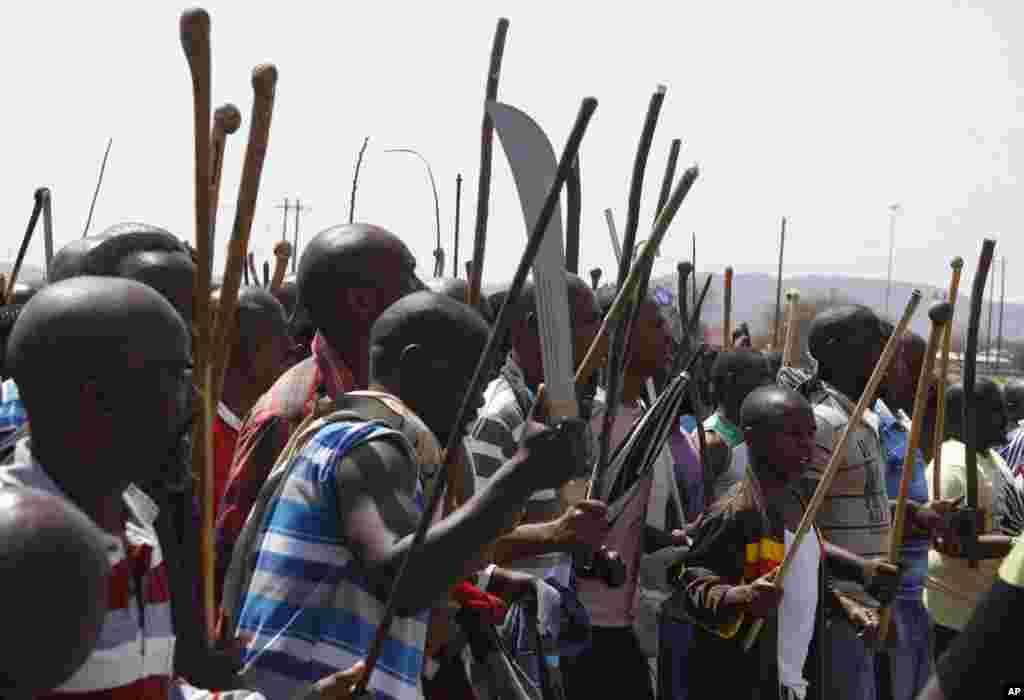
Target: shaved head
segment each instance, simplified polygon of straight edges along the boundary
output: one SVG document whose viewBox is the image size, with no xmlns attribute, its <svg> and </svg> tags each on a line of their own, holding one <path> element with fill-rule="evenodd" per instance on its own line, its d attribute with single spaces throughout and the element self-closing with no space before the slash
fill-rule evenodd
<svg viewBox="0 0 1024 700">
<path fill-rule="evenodd" d="M 436 278 L 428 281 L 427 286 L 430 291 L 447 296 L 457 301 L 464 303 L 468 297 L 468 285 L 466 280 L 458 278 Z M 496 312 L 486 296 L 481 295 L 475 309 L 490 323 L 494 321 Z"/>
<path fill-rule="evenodd" d="M 1014 379 L 1007 383 L 1004 387 L 1004 397 L 1010 420 L 1014 423 L 1016 423 L 1024 419 L 1024 380 Z"/>
<path fill-rule="evenodd" d="M 74 240 L 56 252 L 51 262 L 48 275 L 49 282 L 53 283 L 85 274 L 85 261 L 88 254 L 109 236 L 103 235 L 98 235 Z"/>
<path fill-rule="evenodd" d="M 415 260 L 406 246 L 398 237 L 384 229 L 370 224 L 357 223 L 335 226 L 319 233 L 305 247 L 299 262 L 297 280 L 301 302 L 309 312 L 315 326 L 324 332 L 336 350 L 342 351 L 345 337 L 354 332 L 365 333 L 384 309 L 409 292 L 424 288 L 415 275 Z M 357 296 L 347 293 L 353 290 L 360 290 L 364 293 Z"/>
<path fill-rule="evenodd" d="M 239 287 L 236 312 L 239 343 L 244 348 L 253 348 L 265 340 L 272 334 L 285 332 L 287 321 L 285 309 L 275 295 L 263 287 L 251 286 Z M 211 303 L 215 309 L 219 309 L 221 290 L 216 290 L 211 295 Z"/>
<path fill-rule="evenodd" d="M 102 627 L 107 608 L 110 569 L 106 550 L 107 539 L 90 519 L 67 501 L 35 489 L 9 487 L 0 489 L 0 576 L 4 583 L 4 595 L 0 601 L 0 613 L 8 630 L 0 654 L 0 694 L 4 697 L 31 697 L 45 693 L 67 681 L 92 653 Z"/>
<path fill-rule="evenodd" d="M 386 310 L 373 325 L 370 346 L 370 360 L 372 381 L 392 390 L 418 414 L 442 442 L 446 441 L 479 359 L 488 341 L 490 331 L 486 322 L 479 313 L 470 307 L 443 295 L 424 291 L 405 296 Z"/>
<path fill-rule="evenodd" d="M 810 404 L 802 395 L 793 390 L 775 385 L 759 387 L 751 392 L 743 402 L 740 413 L 740 427 L 745 429 L 765 426 L 774 427 L 781 425 L 787 414 L 795 409 L 804 410 L 813 414 Z"/>
<path fill-rule="evenodd" d="M 751 457 L 751 467 L 756 475 L 763 480 L 778 485 L 791 484 L 802 475 L 813 457 L 816 429 L 816 423 L 813 410 L 808 401 L 799 393 L 788 388 L 772 385 L 759 387 L 750 393 L 743 402 L 740 413 L 740 421 Z"/>
<path fill-rule="evenodd" d="M 79 449 L 70 438 L 69 422 L 82 431 L 93 421 L 92 449 L 102 449 L 101 428 L 109 429 L 123 445 L 122 451 L 137 458 L 136 468 L 142 469 L 153 450 L 169 450 L 167 432 L 181 431 L 188 394 L 180 395 L 189 363 L 188 334 L 182 319 L 167 300 L 149 286 L 131 280 L 93 277 L 77 277 L 44 287 L 24 308 L 12 330 L 8 344 L 7 365 L 17 383 L 31 423 L 34 439 L 33 450 Z M 74 357 L 69 359 L 68 348 L 74 348 Z"/>
<path fill-rule="evenodd" d="M 978 448 L 982 450 L 1005 443 L 1006 439 L 1007 416 L 1003 394 L 998 384 L 987 378 L 978 378 L 975 383 L 976 424 Z M 961 382 L 948 387 L 946 394 L 946 411 L 945 418 L 947 435 L 962 441 L 966 440 L 963 422 L 963 415 L 965 400 L 965 389 Z"/>
</svg>

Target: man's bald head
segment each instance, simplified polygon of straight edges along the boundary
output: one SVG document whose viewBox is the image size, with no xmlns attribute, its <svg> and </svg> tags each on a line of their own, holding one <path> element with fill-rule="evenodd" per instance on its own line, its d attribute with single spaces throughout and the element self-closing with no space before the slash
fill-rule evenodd
<svg viewBox="0 0 1024 700">
<path fill-rule="evenodd" d="M 384 312 L 373 325 L 370 343 L 372 381 L 399 392 L 399 396 L 424 420 L 442 442 L 446 440 L 480 357 L 489 338 L 489 327 L 480 314 L 470 307 L 443 295 L 422 291 L 403 297 Z"/>
<path fill-rule="evenodd" d="M 0 655 L 0 696 L 30 698 L 47 692 L 67 681 L 91 654 L 99 636 L 107 609 L 110 567 L 106 550 L 107 539 L 90 519 L 67 501 L 35 489 L 3 488 L 0 492 L 0 578 L 4 583 L 4 595 L 0 601 L 0 614 L 8 630 Z"/>
<path fill-rule="evenodd" d="M 779 484 L 788 484 L 799 478 L 812 458 L 816 426 L 813 410 L 806 398 L 794 390 L 774 385 L 758 387 L 745 398 L 740 411 L 740 421 L 751 457 L 751 465 L 758 477 Z"/>
<path fill-rule="evenodd" d="M 415 260 L 406 246 L 398 237 L 384 229 L 370 224 L 357 223 L 335 226 L 317 234 L 305 247 L 299 262 L 297 277 L 300 301 L 308 311 L 315 326 L 324 332 L 333 345 L 341 344 L 346 334 L 367 332 L 382 311 L 403 295 L 425 288 L 415 275 Z"/>
<path fill-rule="evenodd" d="M 1002 392 L 998 384 L 987 378 L 977 378 L 974 386 L 978 448 L 982 450 L 1004 444 L 1006 439 L 1007 416 Z M 963 382 L 948 387 L 946 394 L 946 408 L 945 419 L 947 435 L 962 441 L 966 439 L 963 421 L 963 415 L 966 397 Z"/>
<path fill-rule="evenodd" d="M 108 236 L 102 234 L 73 240 L 56 252 L 51 262 L 48 275 L 49 282 L 53 283 L 85 274 L 85 261 L 89 253 L 105 240 Z"/>
<path fill-rule="evenodd" d="M 143 284 L 128 279 L 76 277 L 43 288 L 24 308 L 10 334 L 6 364 L 17 383 L 32 425 L 35 442 L 46 444 L 41 449 L 71 448 L 69 422 L 82 431 L 92 420 L 118 435 L 128 455 L 136 445 L 141 463 L 152 450 L 165 446 L 166 431 L 178 431 L 185 416 L 167 414 L 172 400 L 176 411 L 184 412 L 188 397 L 181 382 L 190 387 L 188 344 L 189 335 L 179 314 L 158 292 Z M 101 436 L 96 435 L 94 449 L 101 449 Z M 74 348 L 74 357 L 69 357 L 69 348 Z"/>
<path fill-rule="evenodd" d="M 146 284 L 160 292 L 174 307 L 187 323 L 191 325 L 193 318 L 192 308 L 195 265 L 190 250 L 185 243 L 166 230 L 152 225 L 137 223 L 123 223 L 109 228 L 103 232 L 104 240 L 86 255 L 81 274 L 129 278 Z"/>
<path fill-rule="evenodd" d="M 254 349 L 272 334 L 284 333 L 287 325 L 287 319 L 284 307 L 274 294 L 265 288 L 256 286 L 243 286 L 239 288 L 237 299 L 236 318 L 239 346 L 246 350 Z M 221 290 L 219 289 L 211 293 L 211 304 L 214 309 L 219 309 Z"/>
<path fill-rule="evenodd" d="M 793 390 L 776 385 L 765 385 L 754 390 L 744 399 L 740 413 L 740 427 L 744 429 L 762 427 L 776 427 L 780 426 L 788 414 L 794 410 L 804 410 L 813 415 L 813 410 L 805 397 Z"/>
<path fill-rule="evenodd" d="M 457 301 L 464 303 L 468 297 L 469 286 L 466 280 L 459 278 L 436 278 L 427 282 L 427 287 L 430 291 L 447 296 Z M 475 308 L 490 324 L 494 321 L 496 312 L 485 295 L 481 295 Z"/>
<path fill-rule="evenodd" d="M 1007 383 L 1003 389 L 1005 402 L 1009 417 L 1012 423 L 1015 424 L 1024 419 L 1024 380 L 1016 379 Z"/>
<path fill-rule="evenodd" d="M 808 342 L 810 355 L 819 363 L 820 377 L 850 395 L 859 396 L 860 390 L 870 376 L 891 330 L 870 308 L 862 305 L 847 305 L 828 309 L 818 314 L 811 323 Z"/>
</svg>

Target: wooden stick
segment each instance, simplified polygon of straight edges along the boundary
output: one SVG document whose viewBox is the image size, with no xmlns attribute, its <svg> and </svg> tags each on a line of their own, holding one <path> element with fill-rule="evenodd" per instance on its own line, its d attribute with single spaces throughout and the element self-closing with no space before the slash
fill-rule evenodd
<svg viewBox="0 0 1024 700">
<path fill-rule="evenodd" d="M 621 246 L 616 229 L 612 210 L 609 208 L 604 211 L 606 221 L 615 258 L 617 264 L 621 264 L 622 252 Z"/>
<path fill-rule="evenodd" d="M 786 217 L 782 217 L 780 236 L 779 253 L 777 280 L 777 288 L 774 325 L 773 334 L 773 349 L 777 349 L 779 345 L 780 339 L 781 308 L 782 300 L 782 281 L 783 261 L 786 227 Z"/>
<path fill-rule="evenodd" d="M 200 491 L 201 521 L 200 527 L 201 569 L 204 608 L 208 628 L 211 634 L 215 627 L 213 520 L 214 499 L 212 442 L 212 423 L 215 407 L 210 390 L 209 354 L 212 329 L 210 309 L 211 262 L 212 258 L 210 193 L 211 189 L 210 166 L 211 72 L 210 17 L 203 8 L 193 8 L 182 13 L 179 26 L 181 43 L 188 62 L 192 78 L 193 101 L 196 267 L 193 301 L 196 335 L 193 351 L 197 392 L 200 398 L 200 411 L 193 430 L 193 469 Z"/>
<path fill-rule="evenodd" d="M 354 213 L 356 196 L 358 180 L 363 159 L 369 140 L 369 136 L 366 136 L 358 154 L 357 161 L 353 178 L 350 198 L 349 223 L 353 223 L 354 219 Z"/>
<path fill-rule="evenodd" d="M 263 265 L 263 269 L 262 286 L 265 288 L 269 288 L 271 282 L 271 278 L 269 261 L 264 261 Z"/>
<path fill-rule="evenodd" d="M 53 231 L 52 200 L 51 191 L 47 188 L 40 188 L 42 193 L 41 195 L 43 200 L 42 211 L 44 238 L 44 254 L 46 278 L 49 279 L 49 271 L 52 261 L 54 253 L 53 246 Z"/>
<path fill-rule="evenodd" d="M 456 195 L 455 214 L 454 231 L 453 254 L 453 277 L 457 279 L 460 275 L 459 264 L 459 245 L 460 223 L 462 176 L 459 172 L 456 179 Z"/>
<path fill-rule="evenodd" d="M 639 214 L 645 170 L 654 132 L 667 89 L 664 85 L 659 84 L 650 99 L 648 109 L 634 161 L 633 170 L 631 178 L 627 211 L 617 282 L 620 287 L 624 284 L 631 267 L 636 234 L 639 223 Z"/>
<path fill-rule="evenodd" d="M 488 219 L 493 145 L 493 121 L 488 111 L 484 109 L 481 131 L 481 148 L 476 221 L 472 262 L 472 276 L 467 278 L 469 284 L 467 304 L 474 308 L 479 304 L 486 242 L 487 223 Z M 489 64 L 484 104 L 497 100 L 499 79 L 506 37 L 509 25 L 508 18 L 500 18 L 496 27 Z"/>
<path fill-rule="evenodd" d="M 100 170 L 96 186 L 85 225 L 83 231 L 82 237 L 85 238 L 88 234 L 95 206 L 101 186 L 112 142 L 112 136 L 108 141 L 102 161 Z M 207 22 L 208 25 L 208 17 Z"/>
<path fill-rule="evenodd" d="M 592 281 L 592 288 L 595 292 L 598 290 L 601 277 L 602 277 L 602 270 L 599 268 L 592 268 L 589 273 Z"/>
<path fill-rule="evenodd" d="M 6 287 L 4 291 L 4 304 L 13 304 L 14 294 L 14 288 L 28 248 L 42 210 L 44 202 L 44 188 L 38 188 L 34 194 L 34 203 L 26 231 L 23 237 L 15 263 L 6 282 Z"/>
<path fill-rule="evenodd" d="M 238 292 L 241 280 L 241 269 L 246 257 L 262 171 L 268 143 L 278 70 L 272 64 L 262 64 L 253 69 L 251 80 L 254 94 L 248 139 L 238 195 L 235 216 L 222 286 L 211 358 L 211 379 L 210 404 L 220 400 L 227 367 L 234 341 Z M 210 555 L 204 560 L 205 570 L 213 582 L 212 526 L 209 531 L 204 529 L 203 534 L 209 538 Z M 204 514 L 213 521 L 213 494 L 211 481 L 206 491 L 210 499 Z M 207 591 L 208 603 L 212 602 L 213 586 Z"/>
<path fill-rule="evenodd" d="M 800 334 L 798 326 L 798 309 L 800 293 L 797 289 L 791 289 L 786 292 L 787 314 L 787 328 L 782 361 L 782 367 L 799 367 L 801 354 L 800 343 Z"/>
<path fill-rule="evenodd" d="M 933 468 L 933 500 L 941 500 L 942 445 L 944 441 L 945 430 L 946 390 L 948 378 L 952 333 L 955 316 L 955 310 L 944 330 L 942 344 L 939 375 L 936 386 L 937 396 L 936 416 L 933 440 L 932 456 Z M 962 258 L 958 256 L 951 261 L 952 274 L 947 301 L 955 307 L 958 296 L 962 269 L 964 262 Z"/>
<path fill-rule="evenodd" d="M 908 302 L 902 317 L 888 340 L 867 384 L 853 410 L 837 444 L 833 449 L 830 459 L 811 500 L 805 510 L 791 544 L 786 550 L 784 559 L 778 569 L 774 579 L 775 585 L 782 586 L 786 574 L 803 540 L 813 523 L 819 510 L 831 488 L 832 483 L 846 457 L 846 448 L 855 427 L 861 423 L 864 412 L 875 400 L 877 392 L 900 342 L 900 338 L 905 332 L 922 296 L 920 290 L 914 290 Z M 744 649 L 748 650 L 753 646 L 765 621 L 759 619 L 753 623 L 744 641 Z"/>
<path fill-rule="evenodd" d="M 724 293 L 723 316 L 723 349 L 732 349 L 731 332 L 732 287 L 733 285 L 733 267 L 726 267 L 724 275 Z"/>
<path fill-rule="evenodd" d="M 565 270 L 573 274 L 579 274 L 580 233 L 582 202 L 581 179 L 579 159 L 577 158 L 570 176 L 566 182 L 566 205 L 567 203 L 565 242 Z"/>
<path fill-rule="evenodd" d="M 251 284 L 258 287 L 260 284 L 260 278 L 256 266 L 254 253 L 250 252 L 247 254 L 249 274 L 251 278 Z"/>
<path fill-rule="evenodd" d="M 292 254 L 292 246 L 290 242 L 286 241 L 280 241 L 274 246 L 275 265 L 270 286 L 270 291 L 277 291 L 282 285 L 290 258 Z"/>
<path fill-rule="evenodd" d="M 211 231 L 210 236 L 210 259 L 209 264 L 212 273 L 213 259 L 216 236 L 216 225 L 223 161 L 226 145 L 226 136 L 235 133 L 241 126 L 241 115 L 235 104 L 227 103 L 214 110 L 213 125 L 210 138 L 211 163 L 210 202 L 211 211 L 210 218 Z"/>
<path fill-rule="evenodd" d="M 926 353 L 917 384 L 912 413 L 912 422 L 907 444 L 900 484 L 895 510 L 894 523 L 890 531 L 889 554 L 889 562 L 900 562 L 900 552 L 902 547 L 906 521 L 906 506 L 910 482 L 915 470 L 917 452 L 920 445 L 927 408 L 928 392 L 932 379 L 936 354 L 940 343 L 940 337 L 952 318 L 953 308 L 951 304 L 944 302 L 933 305 L 929 312 L 931 327 Z M 881 611 L 878 635 L 878 641 L 884 642 L 888 634 L 892 611 L 890 607 L 886 607 Z"/>
</svg>

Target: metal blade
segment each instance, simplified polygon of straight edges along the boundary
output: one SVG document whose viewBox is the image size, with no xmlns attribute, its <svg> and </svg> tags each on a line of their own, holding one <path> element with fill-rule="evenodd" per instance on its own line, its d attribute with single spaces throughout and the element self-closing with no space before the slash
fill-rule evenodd
<svg viewBox="0 0 1024 700">
<path fill-rule="evenodd" d="M 550 221 L 533 268 L 533 276 L 537 291 L 536 301 L 541 341 L 545 383 L 550 419 L 578 416 L 574 383 L 568 297 L 565 267 L 561 213 L 559 208 Z M 491 117 L 512 171 L 522 205 L 527 235 L 534 227 L 557 169 L 556 156 L 549 140 L 536 122 L 520 110 L 502 103 L 488 102 L 486 108 Z"/>
</svg>

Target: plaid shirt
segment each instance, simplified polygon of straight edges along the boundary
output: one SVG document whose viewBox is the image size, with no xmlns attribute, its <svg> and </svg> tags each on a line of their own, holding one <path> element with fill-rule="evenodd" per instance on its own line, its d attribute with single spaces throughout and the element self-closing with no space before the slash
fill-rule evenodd
<svg viewBox="0 0 1024 700">
<path fill-rule="evenodd" d="M 325 394 L 336 400 L 339 395 L 357 388 L 354 377 L 337 354 L 318 333 L 312 344 L 313 355 L 287 371 L 257 403 L 248 414 L 239 432 L 233 460 L 219 510 L 216 527 L 216 585 L 218 602 L 235 544 L 266 480 L 275 462 L 285 447 L 294 430 L 312 410 L 319 395 Z"/>
</svg>

